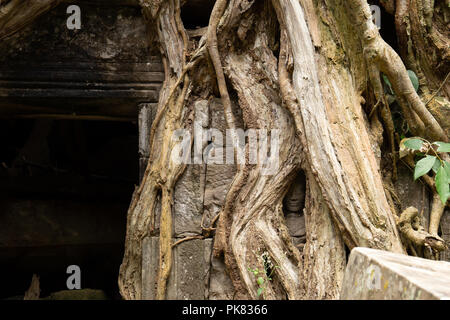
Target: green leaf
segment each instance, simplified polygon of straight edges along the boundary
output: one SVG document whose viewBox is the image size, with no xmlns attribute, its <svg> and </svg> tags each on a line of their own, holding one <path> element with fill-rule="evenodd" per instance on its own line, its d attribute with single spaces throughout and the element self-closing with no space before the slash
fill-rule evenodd
<svg viewBox="0 0 450 320">
<path fill-rule="evenodd" d="M 414 180 L 416 180 L 420 177 L 427 173 L 428 173 L 435 163 L 436 157 L 428 155 L 424 158 L 418 161 L 416 164 L 414 172 Z"/>
<path fill-rule="evenodd" d="M 257 281 L 258 285 L 262 286 L 263 285 L 265 280 L 264 279 L 263 277 L 258 277 Z"/>
<path fill-rule="evenodd" d="M 407 70 L 408 74 L 409 77 L 411 81 L 416 92 L 418 91 L 419 87 L 419 81 L 415 73 L 411 70 Z"/>
<path fill-rule="evenodd" d="M 439 146 L 439 149 L 438 147 L 437 152 L 450 152 L 450 143 L 440 142 L 435 142 L 433 143 Z"/>
<path fill-rule="evenodd" d="M 257 268 L 256 269 L 252 269 L 249 267 L 248 266 L 248 271 L 252 272 L 255 276 L 257 276 L 259 272 Z"/>
<path fill-rule="evenodd" d="M 436 159 L 432 168 L 432 169 L 436 174 L 437 172 L 441 166 L 441 162 L 440 160 L 436 158 Z"/>
<path fill-rule="evenodd" d="M 404 141 L 404 145 L 408 148 L 414 150 L 420 150 L 423 145 L 423 141 L 419 139 L 410 138 Z"/>
<path fill-rule="evenodd" d="M 438 193 L 443 204 L 445 205 L 446 202 L 449 196 L 450 196 L 449 179 L 447 175 L 446 169 L 442 166 L 441 166 L 436 175 L 435 181 L 436 185 L 436 189 Z"/>
<path fill-rule="evenodd" d="M 262 288 L 258 288 L 257 293 L 258 298 L 263 292 L 264 289 Z"/>
<path fill-rule="evenodd" d="M 446 173 L 448 178 L 448 182 L 450 185 L 450 163 L 448 161 L 444 161 L 444 168 L 446 171 Z"/>
</svg>

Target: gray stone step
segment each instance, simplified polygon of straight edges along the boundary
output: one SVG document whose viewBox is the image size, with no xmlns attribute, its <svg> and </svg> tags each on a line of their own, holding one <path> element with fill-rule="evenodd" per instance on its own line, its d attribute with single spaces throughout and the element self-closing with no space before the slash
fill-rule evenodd
<svg viewBox="0 0 450 320">
<path fill-rule="evenodd" d="M 443 261 L 435 261 L 373 249 L 359 247 L 352 250 L 347 266 L 341 291 L 341 299 L 355 299 L 372 300 L 381 299 L 412 300 L 435 299 L 450 299 L 450 263 Z"/>
</svg>

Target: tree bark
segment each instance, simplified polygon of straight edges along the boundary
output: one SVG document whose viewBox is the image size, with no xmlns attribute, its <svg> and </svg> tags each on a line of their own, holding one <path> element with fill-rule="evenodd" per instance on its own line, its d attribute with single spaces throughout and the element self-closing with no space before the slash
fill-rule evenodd
<svg viewBox="0 0 450 320">
<path fill-rule="evenodd" d="M 0 40 L 1 40 L 15 33 L 30 24 L 38 17 L 60 3 L 60 0 L 41 0 L 37 1 L 33 0 L 11 0 L 4 5 L 0 5 Z"/>
<path fill-rule="evenodd" d="M 181 18 L 182 0 L 140 0 L 141 5 L 149 26 L 157 35 L 165 72 L 165 81 L 161 90 L 157 113 L 149 137 L 150 159 L 141 184 L 135 191 L 128 213 L 125 253 L 119 276 L 120 292 L 125 299 L 142 299 L 142 240 L 148 236 L 159 236 L 159 266 L 156 298 L 165 299 L 174 246 L 194 238 L 214 236 L 214 256 L 224 260 L 235 291 L 235 298 L 260 298 L 260 288 L 251 269 L 265 270 L 267 276 L 262 297 L 266 299 L 338 299 L 345 266 L 346 247 L 364 246 L 402 253 L 407 253 L 396 225 L 404 236 L 420 245 L 433 245 L 441 251 L 445 246 L 437 236 L 440 214 L 434 214 L 430 235 L 413 224 L 418 210 L 408 209 L 398 218 L 389 187 L 396 165 L 394 125 L 381 80 L 381 72 L 390 80 L 403 116 L 413 134 L 448 142 L 448 118 L 442 108 L 448 105 L 448 30 L 443 28 L 448 9 L 437 1 L 399 1 L 388 6 L 389 12 L 395 13 L 397 33 L 401 46 L 400 55 L 382 39 L 371 18 L 367 0 L 334 1 L 330 0 L 216 0 L 206 33 L 186 31 Z M 245 163 L 238 163 L 236 175 L 228 191 L 220 213 L 210 228 L 203 227 L 203 234 L 173 242 L 173 201 L 174 189 L 187 164 L 175 162 L 172 157 L 179 143 L 172 138 L 176 130 L 183 129 L 193 134 L 196 104 L 221 98 L 226 128 L 265 130 L 274 142 L 279 132 L 279 144 L 272 144 L 260 136 L 246 142 Z M 283 214 L 283 200 L 300 169 L 307 175 L 306 216 L 306 243 L 303 249 L 296 249 L 289 234 Z M 59 1 L 39 1 L 28 7 L 12 0 L 0 8 L 0 39 L 15 32 Z M 278 155 L 276 168 L 267 175 L 267 164 L 259 161 L 255 164 L 249 163 L 250 151 L 254 144 L 270 144 L 270 153 Z M 418 74 L 423 88 L 418 95 L 409 79 L 406 66 Z M 380 158 L 380 154 L 393 159 L 391 168 Z M 388 139 L 389 149 L 383 143 L 383 128 Z"/>
<path fill-rule="evenodd" d="M 366 1 L 358 0 L 343 2 L 320 0 L 227 1 L 219 0 L 212 11 L 208 31 L 194 47 L 207 47 L 201 54 L 210 64 L 198 64 L 183 74 L 181 65 L 166 72 L 169 80 L 174 69 L 179 71 L 178 77 L 206 73 L 215 76 L 204 84 L 208 89 L 202 93 L 205 99 L 212 99 L 218 92 L 222 100 L 227 127 L 234 130 L 241 121 L 246 129 L 280 130 L 279 167 L 273 175 L 265 175 L 262 164 L 239 164 L 235 178 L 228 192 L 220 214 L 215 235 L 214 255 L 223 258 L 235 289 L 235 298 L 258 298 L 260 293 L 252 269 L 265 270 L 265 261 L 270 261 L 274 270 L 270 281 L 265 281 L 264 299 L 338 298 L 345 265 L 345 247 L 363 246 L 406 253 L 397 228 L 396 211 L 385 191 L 378 155 L 381 145 L 362 107 L 366 100 L 385 101 L 380 78 L 382 71 L 390 79 L 407 121 L 416 132 L 446 141 L 448 137 L 413 88 L 401 58 L 381 37 L 371 19 L 369 7 Z M 285 225 L 282 213 L 283 198 L 299 169 L 304 169 L 308 177 L 308 198 L 305 210 L 307 241 L 303 252 L 294 247 Z M 140 280 L 139 243 L 143 233 L 136 237 L 137 226 L 129 223 L 127 237 L 136 239 L 126 244 L 129 252 L 135 252 L 135 256 L 125 255 L 120 281 L 122 293 L 126 299 L 139 297 Z M 188 46 L 177 46 L 185 32 L 181 24 L 176 24 L 179 29 L 170 36 L 160 32 L 161 48 L 175 48 L 176 53 L 163 49 L 162 53 L 167 66 L 179 65 L 175 62 L 191 54 Z M 152 7 L 154 21 L 179 20 L 178 11 L 164 11 L 165 7 L 179 8 L 179 2 L 174 0 L 164 4 L 154 1 L 142 1 L 145 9 Z M 161 245 L 160 273 L 158 285 L 158 298 L 163 299 L 170 262 L 169 246 Z M 162 204 L 160 238 L 164 244 L 170 238 L 170 205 Z M 391 153 L 395 146 L 392 120 L 388 106 L 385 102 L 381 114 L 390 137 Z M 143 211 L 137 205 L 130 208 L 130 222 L 154 218 L 154 210 Z M 138 191 L 134 202 L 153 209 L 158 197 L 145 197 Z M 153 125 L 152 144 L 157 136 L 166 137 L 169 118 L 164 116 L 165 126 Z M 140 188 L 145 190 L 156 178 L 148 174 Z M 169 86 L 176 91 L 181 82 L 174 81 L 172 86 L 165 85 L 162 96 Z M 148 168 L 163 166 L 152 158 Z M 174 184 L 179 173 L 167 172 Z M 162 97 L 159 109 L 166 113 L 165 101 Z M 189 108 L 190 100 L 184 98 L 184 108 Z M 235 106 L 243 115 L 237 120 Z M 182 127 L 187 125 L 182 121 L 175 124 Z"/>
</svg>

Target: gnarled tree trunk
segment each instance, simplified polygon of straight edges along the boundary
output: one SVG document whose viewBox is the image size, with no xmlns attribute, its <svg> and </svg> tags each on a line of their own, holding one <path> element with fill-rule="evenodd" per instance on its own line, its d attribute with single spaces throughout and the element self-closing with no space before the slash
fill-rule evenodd
<svg viewBox="0 0 450 320">
<path fill-rule="evenodd" d="M 278 154 L 276 169 L 268 174 L 265 163 L 249 163 L 252 140 L 247 141 L 246 163 L 237 163 L 237 171 L 218 216 L 211 220 L 212 228 L 203 227 L 203 237 L 214 237 L 214 256 L 224 260 L 235 291 L 235 298 L 257 298 L 261 292 L 251 269 L 265 270 L 270 281 L 265 281 L 263 297 L 267 299 L 338 298 L 346 261 L 346 249 L 362 246 L 404 253 L 409 240 L 423 246 L 424 241 L 415 239 L 413 227 L 414 210 L 407 210 L 400 220 L 393 198 L 392 181 L 396 177 L 397 145 L 391 111 L 385 97 L 381 75 L 386 75 L 392 86 L 403 117 L 412 134 L 433 140 L 448 141 L 448 58 L 448 2 L 419 0 L 401 1 L 385 7 L 395 15 L 397 34 L 401 48 L 399 54 L 382 39 L 374 23 L 366 0 L 216 0 L 207 29 L 194 32 L 186 30 L 181 18 L 182 0 L 139 0 L 150 27 L 155 31 L 165 70 L 165 79 L 150 137 L 150 159 L 142 183 L 136 190 L 128 212 L 126 248 L 119 278 L 120 293 L 127 299 L 142 299 L 142 240 L 148 236 L 159 236 L 159 268 L 157 286 L 157 299 L 166 299 L 166 287 L 172 264 L 173 236 L 173 202 L 174 188 L 188 164 L 175 162 L 172 156 L 180 143 L 172 138 L 178 128 L 194 133 L 197 107 L 220 97 L 228 129 L 246 129 L 266 130 L 274 141 L 279 132 L 279 144 L 271 144 L 270 154 Z M 305 216 L 306 226 L 306 244 L 300 251 L 290 238 L 283 214 L 283 200 L 296 176 L 301 170 L 307 177 Z M 4 18 L 18 2 L 11 0 L 0 12 L 0 26 L 6 25 L 10 35 L 12 28 Z M 406 66 L 418 73 L 422 90 L 417 94 L 408 76 Z M 436 205 L 433 224 L 433 235 L 445 206 Z M 51 5 L 52 1 L 42 1 L 40 7 L 32 10 L 35 16 Z M 29 21 L 27 9 L 20 9 L 26 16 L 22 22 Z M 443 250 L 442 241 L 434 249 Z M 431 192 L 435 192 L 434 185 L 429 183 Z M 265 143 L 260 136 L 256 143 Z"/>
<path fill-rule="evenodd" d="M 362 0 L 340 1 L 316 0 L 216 1 L 207 30 L 200 40 L 189 38 L 180 18 L 180 1 L 140 1 L 152 25 L 156 23 L 166 70 L 166 80 L 161 96 L 157 120 L 152 129 L 152 156 L 143 182 L 136 194 L 129 212 L 126 252 L 120 278 L 121 292 L 125 298 L 140 298 L 141 243 L 143 237 L 153 230 L 156 202 L 161 201 L 160 230 L 160 269 L 158 279 L 158 298 L 165 299 L 165 285 L 171 261 L 171 197 L 175 183 L 184 167 L 174 165 L 169 161 L 170 130 L 188 127 L 190 122 L 188 114 L 198 99 L 211 99 L 220 94 L 228 129 L 236 129 L 241 122 L 245 129 L 280 130 L 279 165 L 273 174 L 265 175 L 262 164 L 238 164 L 236 175 L 229 189 L 219 216 L 214 238 L 214 255 L 223 257 L 234 286 L 236 298 L 257 298 L 259 286 L 249 267 L 265 270 L 269 260 L 274 273 L 273 280 L 265 282 L 264 299 L 337 298 L 345 265 L 345 247 L 365 246 L 398 252 L 405 252 L 396 224 L 397 214 L 390 194 L 384 187 L 390 183 L 389 176 L 382 176 L 379 158 L 383 128 L 378 118 L 380 114 L 387 134 L 391 153 L 395 148 L 392 118 L 385 99 L 381 79 L 381 72 L 388 76 L 404 116 L 414 134 L 447 141 L 447 134 L 414 89 L 399 55 L 382 39 L 373 23 L 367 2 Z M 286 228 L 282 212 L 283 199 L 298 170 L 304 170 L 307 176 L 306 245 L 300 252 L 294 246 Z M 376 110 L 378 103 L 380 111 L 372 112 L 370 120 L 364 110 Z M 163 188 L 162 197 L 157 197 L 157 188 Z M 437 83 L 430 77 L 430 83 Z"/>
</svg>

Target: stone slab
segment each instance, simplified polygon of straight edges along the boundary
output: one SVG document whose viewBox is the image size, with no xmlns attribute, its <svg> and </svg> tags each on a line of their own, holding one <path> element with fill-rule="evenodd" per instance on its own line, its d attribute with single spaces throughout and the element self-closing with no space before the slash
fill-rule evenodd
<svg viewBox="0 0 450 320">
<path fill-rule="evenodd" d="M 417 300 L 440 299 L 450 299 L 450 263 L 442 261 L 435 261 L 399 254 L 378 250 L 358 247 L 353 249 L 350 255 L 345 274 L 341 294 L 341 299 L 348 300 L 354 299 L 359 300 L 376 300 L 380 299 L 387 300 Z"/>
<path fill-rule="evenodd" d="M 234 296 L 234 288 L 231 280 L 226 271 L 226 267 L 224 262 L 220 259 L 212 256 L 211 267 L 211 273 L 209 287 L 209 300 L 233 300 Z"/>
<path fill-rule="evenodd" d="M 175 187 L 174 196 L 173 216 L 174 218 L 174 231 L 175 237 L 180 237 L 192 235 L 200 235 L 202 232 L 201 226 L 203 209 L 203 195 L 204 189 L 202 181 L 204 174 L 204 166 L 192 164 L 187 166 L 184 172 L 178 181 Z"/>
<path fill-rule="evenodd" d="M 173 263 L 167 286 L 167 300 L 203 300 L 208 298 L 208 293 L 212 244 L 212 239 L 207 239 L 203 240 L 198 239 L 184 242 L 176 246 L 173 250 Z M 157 273 L 158 269 L 159 253 L 159 237 L 148 237 L 143 240 L 142 281 L 143 299 L 147 300 L 151 300 L 155 299 Z M 177 241 L 177 238 L 172 241 Z"/>
</svg>

